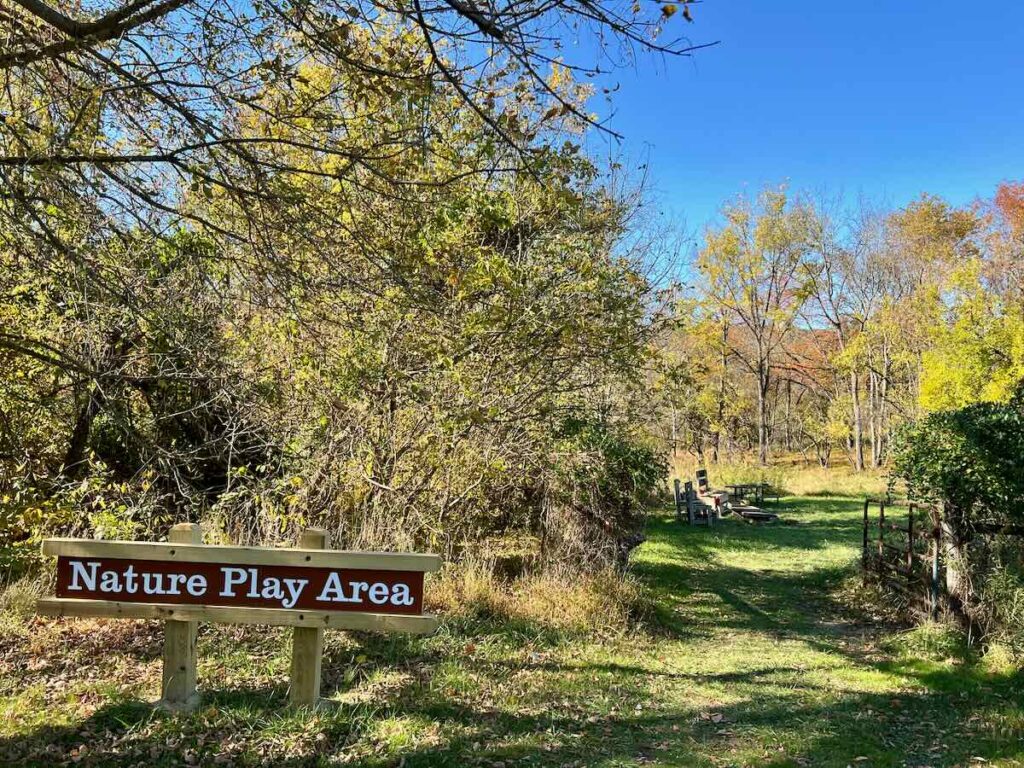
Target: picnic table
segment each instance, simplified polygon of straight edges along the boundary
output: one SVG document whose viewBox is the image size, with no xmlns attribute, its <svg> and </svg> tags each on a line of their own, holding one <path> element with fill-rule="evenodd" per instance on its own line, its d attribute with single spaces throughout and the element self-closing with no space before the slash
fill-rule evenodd
<svg viewBox="0 0 1024 768">
<path fill-rule="evenodd" d="M 733 498 L 753 499 L 755 504 L 763 504 L 770 487 L 768 483 L 758 482 L 760 483 L 746 483 L 730 484 L 726 486 Z"/>
</svg>

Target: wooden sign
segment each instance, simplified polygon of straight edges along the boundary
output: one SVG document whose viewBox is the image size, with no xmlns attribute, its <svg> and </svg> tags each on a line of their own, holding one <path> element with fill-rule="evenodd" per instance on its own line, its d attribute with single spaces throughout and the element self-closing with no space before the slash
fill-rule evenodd
<svg viewBox="0 0 1024 768">
<path fill-rule="evenodd" d="M 184 704 L 195 698 L 194 624 L 198 621 L 296 626 L 292 666 L 293 702 L 314 704 L 319 691 L 323 628 L 424 633 L 436 628 L 436 618 L 423 613 L 424 574 L 439 569 L 441 560 L 436 555 L 337 551 L 326 550 L 326 532 L 306 530 L 298 548 L 286 549 L 202 545 L 198 525 L 175 526 L 167 543 L 50 539 L 43 542 L 43 554 L 57 557 L 56 597 L 40 599 L 36 610 L 43 615 L 167 619 L 164 700 Z M 173 644 L 180 647 L 169 664 L 168 655 L 174 633 L 183 633 Z M 168 674 L 181 690 L 168 696 Z"/>
<path fill-rule="evenodd" d="M 423 573 L 359 569 L 312 568 L 299 566 L 237 565 L 73 556 L 59 556 L 57 566 L 57 596 L 64 598 L 136 602 L 314 610 L 375 611 L 400 614 L 420 614 L 422 607 Z"/>
<path fill-rule="evenodd" d="M 430 555 L 259 548 L 160 543 L 51 539 L 43 542 L 43 554 L 58 556 L 56 597 L 41 600 L 39 612 L 51 615 L 119 616 L 123 617 L 204 619 L 222 622 L 430 632 L 435 624 L 433 617 L 422 616 L 424 572 L 438 570 L 440 559 Z"/>
</svg>

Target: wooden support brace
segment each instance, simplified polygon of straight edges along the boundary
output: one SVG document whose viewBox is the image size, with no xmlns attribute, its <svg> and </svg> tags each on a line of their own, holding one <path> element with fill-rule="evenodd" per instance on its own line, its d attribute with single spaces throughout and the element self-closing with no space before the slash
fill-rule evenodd
<svg viewBox="0 0 1024 768">
<path fill-rule="evenodd" d="M 320 628 L 304 627 L 295 627 L 293 631 L 293 645 L 290 678 L 290 703 L 294 706 L 308 706 L 315 707 L 319 702 L 320 696 L 324 630 Z M 326 549 L 328 541 L 327 531 L 320 529 L 307 529 L 300 535 L 299 547 L 305 549 Z"/>
<path fill-rule="evenodd" d="M 939 617 L 940 597 L 940 553 L 942 541 L 942 514 L 937 507 L 932 506 L 930 510 L 932 529 L 930 583 L 930 616 L 933 621 L 937 621 Z"/>
<path fill-rule="evenodd" d="M 193 709 L 198 705 L 199 699 L 196 688 L 197 672 L 197 621 L 167 620 L 165 624 L 165 636 L 163 660 L 162 694 L 157 706 L 172 710 L 185 711 Z M 197 545 L 203 544 L 200 526 L 192 523 L 183 523 L 173 526 L 167 539 L 171 543 Z"/>
</svg>

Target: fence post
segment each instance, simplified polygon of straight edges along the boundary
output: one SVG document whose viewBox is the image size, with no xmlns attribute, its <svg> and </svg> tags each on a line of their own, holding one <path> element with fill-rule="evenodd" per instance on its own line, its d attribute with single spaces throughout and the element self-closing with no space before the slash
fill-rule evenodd
<svg viewBox="0 0 1024 768">
<path fill-rule="evenodd" d="M 165 635 L 163 659 L 162 694 L 158 706 L 174 710 L 191 710 L 199 703 L 196 689 L 197 667 L 197 621 L 167 620 L 165 624 Z M 201 526 L 193 523 L 183 523 L 172 526 L 167 539 L 171 543 L 195 545 L 202 544 Z"/>
<path fill-rule="evenodd" d="M 908 547 L 906 557 L 908 590 L 913 586 L 912 580 L 914 556 L 914 518 L 915 504 L 910 503 L 908 513 L 908 525 L 907 529 L 908 539 Z"/>
<path fill-rule="evenodd" d="M 290 677 L 290 703 L 295 706 L 317 706 L 320 695 L 324 629 L 320 628 L 306 627 L 295 627 L 293 631 L 293 644 Z M 299 547 L 305 549 L 327 549 L 328 532 L 321 529 L 306 529 L 299 536 Z"/>
<path fill-rule="evenodd" d="M 674 481 L 674 489 L 675 511 L 677 521 L 681 520 L 681 500 L 680 481 L 677 477 Z"/>
<path fill-rule="evenodd" d="M 863 515 L 863 530 L 862 553 L 862 569 L 866 575 L 868 567 L 868 553 L 869 531 L 869 509 L 870 499 L 866 498 L 864 502 Z"/>
<path fill-rule="evenodd" d="M 877 545 L 878 553 L 878 557 L 879 573 L 882 573 L 884 558 L 884 537 L 885 515 L 885 502 L 883 500 L 879 502 L 879 532 Z"/>
<path fill-rule="evenodd" d="M 938 516 L 933 508 L 932 514 L 933 520 L 932 547 L 931 578 L 931 617 L 933 621 L 938 621 L 939 605 L 939 580 L 940 560 L 941 538 L 942 531 Z"/>
</svg>

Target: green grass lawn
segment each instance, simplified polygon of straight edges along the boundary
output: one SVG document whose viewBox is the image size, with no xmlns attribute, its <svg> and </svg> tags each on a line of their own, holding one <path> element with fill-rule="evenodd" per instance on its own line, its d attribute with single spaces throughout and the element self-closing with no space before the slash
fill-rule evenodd
<svg viewBox="0 0 1024 768">
<path fill-rule="evenodd" d="M 527 766 L 891 766 L 1024 765 L 1024 675 L 941 654 L 914 659 L 887 629 L 839 602 L 839 589 L 854 571 L 861 535 L 857 500 L 800 498 L 781 502 L 787 524 L 756 527 L 731 520 L 712 530 L 681 526 L 666 515 L 651 515 L 647 542 L 634 556 L 634 571 L 650 591 L 655 615 L 646 628 L 627 635 L 580 637 L 562 635 L 528 623 L 448 622 L 433 638 L 373 637 L 329 633 L 323 688 L 333 705 L 314 714 L 285 709 L 289 648 L 285 631 L 258 628 L 204 627 L 200 643 L 203 708 L 193 715 L 161 715 L 140 702 L 159 691 L 159 626 L 144 622 L 6 621 L 0 643 L 0 765 L 206 765 Z"/>
</svg>

